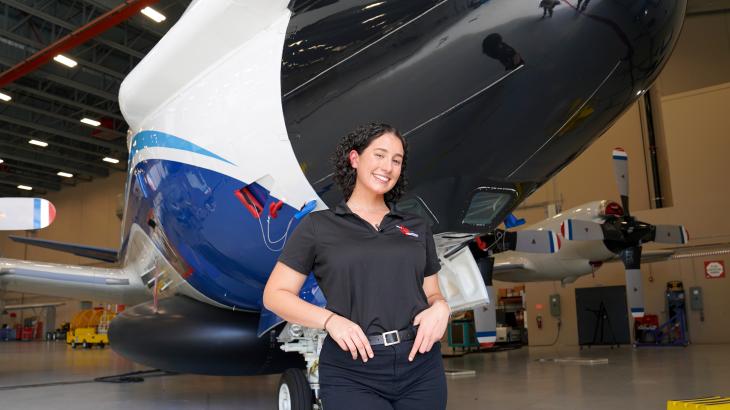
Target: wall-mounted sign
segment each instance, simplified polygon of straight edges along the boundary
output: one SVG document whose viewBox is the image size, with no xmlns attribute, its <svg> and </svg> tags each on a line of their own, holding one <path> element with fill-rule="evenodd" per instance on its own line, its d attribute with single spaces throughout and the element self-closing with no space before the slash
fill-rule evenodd
<svg viewBox="0 0 730 410">
<path fill-rule="evenodd" d="M 705 273 L 705 278 L 710 279 L 725 278 L 725 272 L 724 261 L 704 261 Z"/>
</svg>

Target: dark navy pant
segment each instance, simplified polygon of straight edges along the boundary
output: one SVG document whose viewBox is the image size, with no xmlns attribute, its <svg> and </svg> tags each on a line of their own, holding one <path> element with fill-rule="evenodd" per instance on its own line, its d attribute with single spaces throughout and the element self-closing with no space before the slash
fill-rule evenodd
<svg viewBox="0 0 730 410">
<path fill-rule="evenodd" d="M 435 343 L 430 352 L 423 354 L 417 353 L 412 363 L 408 361 L 408 355 L 413 345 L 413 340 L 390 346 L 372 346 L 374 357 L 364 364 L 360 358 L 353 360 L 350 352 L 343 351 L 333 339 L 326 337 L 320 356 L 319 372 L 320 390 L 324 410 L 445 410 L 447 400 L 447 389 L 439 342 Z"/>
</svg>

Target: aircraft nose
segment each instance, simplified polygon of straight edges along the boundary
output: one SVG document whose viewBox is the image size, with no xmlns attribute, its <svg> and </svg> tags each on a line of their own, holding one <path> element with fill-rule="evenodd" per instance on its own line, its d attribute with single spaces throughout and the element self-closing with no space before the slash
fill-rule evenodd
<svg viewBox="0 0 730 410">
<path fill-rule="evenodd" d="M 315 10 L 306 9 L 292 18 L 287 43 L 282 70 L 284 114 L 292 145 L 299 160 L 308 164 L 306 176 L 321 193 L 331 186 L 329 165 L 318 158 L 327 158 L 340 137 L 358 125 L 380 120 L 396 126 L 409 140 L 409 161 L 407 173 L 413 190 L 450 178 L 449 188 L 470 191 L 490 181 L 537 187 L 572 160 L 594 140 L 652 84 L 677 41 L 687 0 L 650 1 L 580 0 L 497 1 L 467 0 L 414 2 L 405 0 L 388 2 L 367 9 L 352 7 L 324 20 L 313 20 Z M 351 19 L 359 23 L 324 32 L 338 21 Z M 340 50 L 339 59 L 321 50 Z"/>
</svg>

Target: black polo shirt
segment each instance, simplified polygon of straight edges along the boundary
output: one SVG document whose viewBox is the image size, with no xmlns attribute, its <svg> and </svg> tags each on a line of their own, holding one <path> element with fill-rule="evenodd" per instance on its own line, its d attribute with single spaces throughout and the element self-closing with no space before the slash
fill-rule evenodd
<svg viewBox="0 0 730 410">
<path fill-rule="evenodd" d="M 378 231 L 369 223 L 351 211 L 343 200 L 335 209 L 314 212 L 304 218 L 290 236 L 278 260 L 298 272 L 306 275 L 313 272 L 328 302 L 328 309 L 357 323 L 367 335 L 407 328 L 417 314 L 429 306 L 423 290 L 424 277 L 438 273 L 440 267 L 430 226 L 421 216 L 397 211 L 389 204 L 390 212 L 386 214 Z"/>
</svg>

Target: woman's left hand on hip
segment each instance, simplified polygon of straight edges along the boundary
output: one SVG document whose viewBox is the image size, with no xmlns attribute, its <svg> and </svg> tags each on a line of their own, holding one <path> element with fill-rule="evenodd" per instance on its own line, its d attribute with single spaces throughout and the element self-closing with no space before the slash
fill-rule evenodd
<svg viewBox="0 0 730 410">
<path fill-rule="evenodd" d="M 434 344 L 442 338 L 448 324 L 450 313 L 450 309 L 447 303 L 443 300 L 437 300 L 432 306 L 421 312 L 415 318 L 413 324 L 419 328 L 411 351 L 409 354 L 409 361 L 413 360 L 417 352 L 424 353 L 430 351 Z"/>
</svg>

